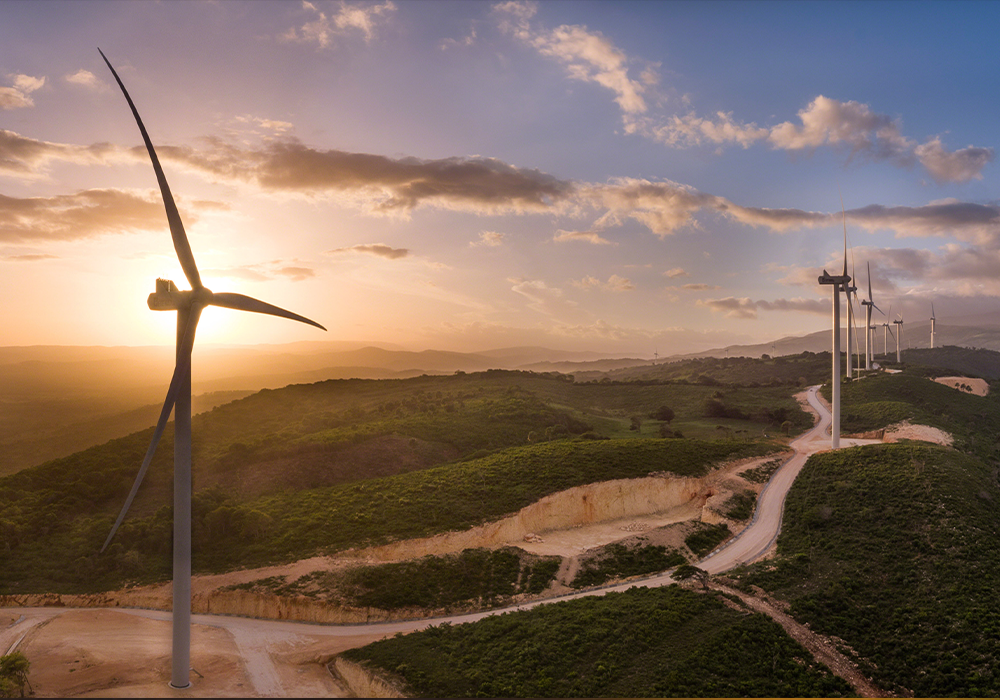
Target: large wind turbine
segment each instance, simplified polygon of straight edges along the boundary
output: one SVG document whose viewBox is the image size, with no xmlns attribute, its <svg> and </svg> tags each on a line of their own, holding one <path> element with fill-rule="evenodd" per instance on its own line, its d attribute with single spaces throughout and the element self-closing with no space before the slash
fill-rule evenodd
<svg viewBox="0 0 1000 700">
<path fill-rule="evenodd" d="M 831 275 L 824 269 L 822 274 L 818 279 L 819 285 L 832 285 L 832 316 L 833 320 L 832 345 L 832 409 L 831 432 L 831 449 L 839 449 L 840 443 L 840 309 L 839 296 L 841 289 L 847 287 L 851 281 L 851 276 L 847 274 L 847 259 L 846 228 L 845 224 L 844 255 L 843 275 Z"/>
<path fill-rule="evenodd" d="M 307 318 L 256 299 L 236 293 L 214 293 L 203 285 L 179 214 L 153 146 L 136 108 L 123 83 L 103 52 L 99 50 L 128 102 L 150 157 L 163 200 L 176 254 L 191 289 L 181 292 L 171 280 L 157 279 L 155 292 L 147 297 L 150 310 L 177 310 L 176 363 L 167 394 L 150 444 L 131 490 L 102 549 L 107 547 L 123 520 L 147 471 L 172 409 L 175 417 L 174 464 L 172 631 L 173 638 L 171 688 L 182 689 L 190 686 L 191 568 L 191 357 L 197 324 L 203 309 L 210 305 L 277 316 L 301 322 L 326 330 L 323 326 Z"/>
</svg>

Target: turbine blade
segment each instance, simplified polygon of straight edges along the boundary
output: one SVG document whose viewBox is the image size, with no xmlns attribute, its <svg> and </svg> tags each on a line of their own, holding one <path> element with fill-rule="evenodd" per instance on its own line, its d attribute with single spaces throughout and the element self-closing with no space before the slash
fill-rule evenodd
<svg viewBox="0 0 1000 700">
<path fill-rule="evenodd" d="M 114 76 L 124 95 L 136 121 L 151 160 L 161 193 L 172 237 L 175 250 L 184 273 L 194 290 L 203 287 L 190 245 L 173 198 L 151 141 L 135 106 L 121 79 L 103 52 L 99 48 L 99 52 Z"/>
<path fill-rule="evenodd" d="M 245 295 L 234 293 L 215 293 L 212 298 L 211 305 L 238 310 L 248 311 L 282 317 L 311 325 L 326 331 L 325 327 L 305 317 Z"/>
<path fill-rule="evenodd" d="M 869 301 L 873 301 L 871 282 L 870 266 L 870 262 L 867 264 L 868 280 Z"/>
<path fill-rule="evenodd" d="M 841 191 L 840 195 L 842 206 L 842 211 L 844 234 L 844 261 L 843 276 L 847 277 L 847 240 L 846 217 L 846 213 L 844 209 L 843 199 Z"/>
<path fill-rule="evenodd" d="M 931 319 L 934 320 L 935 318 L 934 308 L 933 301 L 931 305 L 932 307 L 932 314 Z"/>
<path fill-rule="evenodd" d="M 149 467 L 177 398 L 183 380 L 191 369 L 191 355 L 197 323 L 200 315 L 200 309 L 194 308 L 191 313 L 187 328 L 178 350 L 177 360 L 165 400 L 150 444 L 129 494 L 100 552 L 104 552 L 119 528 L 133 501 Z"/>
</svg>

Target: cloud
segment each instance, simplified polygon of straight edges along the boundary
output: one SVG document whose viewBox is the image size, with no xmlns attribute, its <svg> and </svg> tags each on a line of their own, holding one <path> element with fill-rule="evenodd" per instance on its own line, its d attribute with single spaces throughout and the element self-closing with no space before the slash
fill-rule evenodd
<svg viewBox="0 0 1000 700">
<path fill-rule="evenodd" d="M 13 85 L 9 87 L 0 87 L 0 109 L 7 110 L 31 107 L 35 104 L 29 94 L 44 86 L 46 79 L 45 77 L 38 78 L 21 74 L 14 74 L 10 76 L 13 80 Z"/>
<path fill-rule="evenodd" d="M 9 255 L 2 258 L 4 261 L 13 262 L 36 262 L 54 259 L 59 259 L 59 256 L 48 254 L 22 254 L 18 255 Z"/>
<path fill-rule="evenodd" d="M 982 170 L 995 159 L 994 149 L 969 146 L 954 152 L 947 151 L 938 136 L 920 145 L 902 134 L 900 122 L 890 116 L 876 112 L 868 105 L 853 101 L 841 101 L 820 95 L 798 113 L 799 122 L 786 121 L 770 127 L 759 127 L 753 123 L 739 123 L 731 113 L 719 111 L 714 118 L 703 118 L 693 112 L 662 118 L 637 118 L 628 122 L 626 130 L 630 133 L 639 133 L 667 146 L 686 147 L 708 144 L 718 146 L 734 144 L 747 148 L 758 142 L 768 142 L 773 149 L 789 151 L 812 151 L 825 146 L 848 150 L 849 158 L 864 157 L 877 161 L 889 161 L 900 167 L 910 167 L 918 161 L 938 183 L 961 182 L 982 178 Z"/>
<path fill-rule="evenodd" d="M 49 197 L 19 198 L 0 195 L 0 242 L 16 242 L 46 240 L 76 240 L 111 234 L 129 233 L 142 230 L 165 230 L 167 226 L 162 201 L 158 192 L 139 193 L 113 189 L 90 189 L 73 194 Z M 182 211 L 182 218 L 190 223 L 197 221 L 196 211 L 212 208 L 225 208 L 220 202 L 193 202 Z"/>
<path fill-rule="evenodd" d="M 40 177 L 39 171 L 55 160 L 76 163 L 107 163 L 115 159 L 129 157 L 121 151 L 107 144 L 97 144 L 90 146 L 79 146 L 41 141 L 22 136 L 12 131 L 0 129 L 0 173 L 11 174 L 30 179 Z"/>
<path fill-rule="evenodd" d="M 581 25 L 563 25 L 551 30 L 533 27 L 531 21 L 537 10 L 537 4 L 529 2 L 504 2 L 494 6 L 494 11 L 502 16 L 501 27 L 537 50 L 542 55 L 555 58 L 563 64 L 572 79 L 597 84 L 613 92 L 615 101 L 625 114 L 643 113 L 648 109 L 643 95 L 647 86 L 657 83 L 658 76 L 653 65 L 646 65 L 641 71 L 640 81 L 629 77 L 628 70 L 629 58 L 606 37 Z"/>
<path fill-rule="evenodd" d="M 711 285 L 704 283 L 691 283 L 680 286 L 684 291 L 708 291 L 721 289 L 721 287 L 717 285 Z"/>
<path fill-rule="evenodd" d="M 163 160 L 171 160 L 219 178 L 251 182 L 267 190 L 349 194 L 357 198 L 372 213 L 404 214 L 421 205 L 484 213 L 545 211 L 574 192 L 574 185 L 536 170 L 521 169 L 491 158 L 450 158 L 427 160 L 410 157 L 396 159 L 371 154 L 312 149 L 296 141 L 286 140 L 267 144 L 263 149 L 244 149 L 213 139 L 208 150 L 198 151 L 188 148 L 157 148 Z"/>
<path fill-rule="evenodd" d="M 915 156 L 938 183 L 949 182 L 963 182 L 973 179 L 982 179 L 982 170 L 986 165 L 994 160 L 995 154 L 993 148 L 979 148 L 971 146 L 950 153 L 945 150 L 939 138 L 935 137 L 915 149 Z"/>
<path fill-rule="evenodd" d="M 107 85 L 101 81 L 91 72 L 84 69 L 80 69 L 75 73 L 64 76 L 64 78 L 67 82 L 83 86 L 88 88 L 97 90 L 106 89 Z"/>
<path fill-rule="evenodd" d="M 696 305 L 705 306 L 714 311 L 724 313 L 727 317 L 754 320 L 758 318 L 757 310 L 790 312 L 804 312 L 824 315 L 830 313 L 829 302 L 817 299 L 780 299 L 772 301 L 761 300 L 755 301 L 745 297 L 741 298 L 728 297 L 719 299 L 697 300 Z"/>
<path fill-rule="evenodd" d="M 558 230 L 552 239 L 556 242 L 564 242 L 577 241 L 586 242 L 595 245 L 614 245 L 612 242 L 602 237 L 597 233 L 593 231 L 574 231 Z"/>
<path fill-rule="evenodd" d="M 362 34 L 366 42 L 374 37 L 376 26 L 396 10 L 396 6 L 390 1 L 380 4 L 352 5 L 342 1 L 335 12 L 329 14 L 322 11 L 313 2 L 303 1 L 302 8 L 312 18 L 300 26 L 291 28 L 279 37 L 283 41 L 305 44 L 315 44 L 317 48 L 328 48 L 335 37 L 344 36 L 354 31 Z"/>
<path fill-rule="evenodd" d="M 560 317 L 568 314 L 575 315 L 578 311 L 577 306 L 574 302 L 566 300 L 561 289 L 548 286 L 543 280 L 512 278 L 507 281 L 512 283 L 512 291 L 528 299 L 528 308 L 536 311 L 547 316 Z"/>
<path fill-rule="evenodd" d="M 591 276 L 584 277 L 582 280 L 571 283 L 577 287 L 583 289 L 599 289 L 618 293 L 632 290 L 635 288 L 633 283 L 628 279 L 613 273 L 606 282 L 602 282 L 598 279 Z"/>
<path fill-rule="evenodd" d="M 716 121 L 700 117 L 693 113 L 689 113 L 683 116 L 670 116 L 665 123 L 658 125 L 651 121 L 632 121 L 627 128 L 631 133 L 644 132 L 656 141 L 672 147 L 701 145 L 705 143 L 720 145 L 734 143 L 746 148 L 768 136 L 769 129 L 758 127 L 754 124 L 740 124 L 734 121 L 731 113 L 720 112 L 716 113 Z"/>
<path fill-rule="evenodd" d="M 470 242 L 470 246 L 474 247 L 478 246 L 493 247 L 497 247 L 502 245 L 505 237 L 505 234 L 493 231 L 482 231 L 479 235 L 479 240 L 477 241 Z"/>
<path fill-rule="evenodd" d="M 653 181 L 631 178 L 618 178 L 605 185 L 590 185 L 581 189 L 581 196 L 589 201 L 592 205 L 606 210 L 594 224 L 595 229 L 622 224 L 625 219 L 633 219 L 640 222 L 656 234 L 663 237 L 683 227 L 697 225 L 692 216 L 702 208 L 718 208 L 725 202 L 720 198 L 699 192 L 692 187 L 669 181 Z"/>
<path fill-rule="evenodd" d="M 367 254 L 392 260 L 399 259 L 406 257 L 410 254 L 410 250 L 402 248 L 392 248 L 384 244 L 360 244 L 349 247 L 334 249 L 325 252 L 328 254 L 349 253 Z"/>
<path fill-rule="evenodd" d="M 238 280 L 261 281 L 266 281 L 281 277 L 287 278 L 293 281 L 301 281 L 315 277 L 316 273 L 315 269 L 298 265 L 287 265 L 283 260 L 276 260 L 265 263 L 253 264 L 236 267 L 204 269 L 201 273 L 207 278 L 218 277 Z"/>
<path fill-rule="evenodd" d="M 690 276 L 689 273 L 682 268 L 676 267 L 678 268 L 673 268 L 664 272 L 663 275 L 669 278 L 673 278 L 685 276 Z"/>
</svg>

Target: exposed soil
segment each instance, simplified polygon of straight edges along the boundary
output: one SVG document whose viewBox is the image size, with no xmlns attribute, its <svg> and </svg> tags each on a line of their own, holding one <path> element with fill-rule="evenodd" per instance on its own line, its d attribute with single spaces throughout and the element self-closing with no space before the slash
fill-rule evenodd
<svg viewBox="0 0 1000 700">
<path fill-rule="evenodd" d="M 987 381 L 979 378 L 959 377 L 938 377 L 934 381 L 953 388 L 962 391 L 980 396 L 986 396 L 989 390 L 989 385 Z M 969 388 L 961 388 L 964 386 Z"/>
</svg>

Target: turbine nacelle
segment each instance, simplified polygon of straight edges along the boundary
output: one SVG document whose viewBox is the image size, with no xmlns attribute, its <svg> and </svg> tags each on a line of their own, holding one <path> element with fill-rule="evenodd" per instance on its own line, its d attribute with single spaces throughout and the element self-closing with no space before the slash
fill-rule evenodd
<svg viewBox="0 0 1000 700">
<path fill-rule="evenodd" d="M 842 275 L 831 275 L 824 269 L 822 275 L 818 277 L 818 283 L 822 285 L 845 285 L 851 282 L 851 276 L 846 274 Z"/>
<path fill-rule="evenodd" d="M 156 279 L 156 291 L 148 296 L 147 303 L 150 309 L 156 311 L 174 311 L 191 308 L 196 305 L 202 307 L 211 305 L 214 299 L 214 295 L 212 291 L 204 287 L 194 290 L 179 290 L 173 281 L 164 279 Z"/>
</svg>

